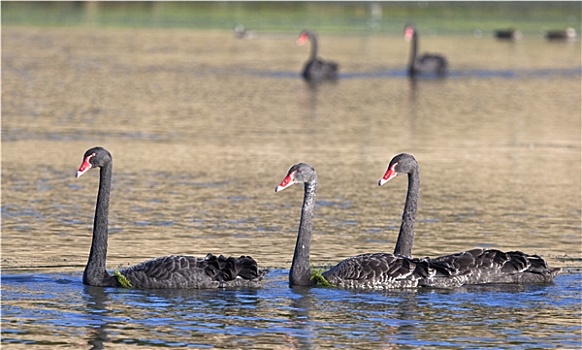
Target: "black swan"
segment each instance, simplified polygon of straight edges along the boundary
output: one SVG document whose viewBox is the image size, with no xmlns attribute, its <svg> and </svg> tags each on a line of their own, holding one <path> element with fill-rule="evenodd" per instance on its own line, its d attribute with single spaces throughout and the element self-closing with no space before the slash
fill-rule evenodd
<svg viewBox="0 0 582 350">
<path fill-rule="evenodd" d="M 520 31 L 513 28 L 509 28 L 507 29 L 503 29 L 497 30 L 496 29 L 494 34 L 496 39 L 511 41 L 520 40 L 524 37 Z"/>
<path fill-rule="evenodd" d="M 424 54 L 420 56 L 417 56 L 418 46 L 418 34 L 415 27 L 412 25 L 406 25 L 404 32 L 404 39 L 411 42 L 411 47 L 410 58 L 408 68 L 408 74 L 410 77 L 414 77 L 418 75 L 435 75 L 441 77 L 447 74 L 448 66 L 448 61 L 444 56 L 437 54 Z"/>
<path fill-rule="evenodd" d="M 304 196 L 297 239 L 289 277 L 289 286 L 315 286 L 316 284 L 346 288 L 373 289 L 382 289 L 428 287 L 445 288 L 457 287 L 461 285 L 458 280 L 450 277 L 451 272 L 444 266 L 437 269 L 431 267 L 429 259 L 415 259 L 400 255 L 381 253 L 364 254 L 348 258 L 329 270 L 320 274 L 312 272 L 310 265 L 310 249 L 317 184 L 317 172 L 309 165 L 302 162 L 291 167 L 285 177 L 275 191 L 278 192 L 295 184 L 304 183 Z"/>
<path fill-rule="evenodd" d="M 254 259 L 249 256 L 243 256 L 239 258 L 209 255 L 204 258 L 199 258 L 192 256 L 166 256 L 147 261 L 120 271 L 115 271 L 114 275 L 110 275 L 106 270 L 106 260 L 108 240 L 108 219 L 110 190 L 112 174 L 112 155 L 102 147 L 94 147 L 85 152 L 82 163 L 76 174 L 77 178 L 91 169 L 100 167 L 100 177 L 94 221 L 92 242 L 89 258 L 83 274 L 83 284 L 102 287 L 119 287 L 143 289 L 182 288 L 197 288 L 258 287 L 266 271 L 259 269 Z"/>
<path fill-rule="evenodd" d="M 576 40 L 577 38 L 577 33 L 575 29 L 571 27 L 569 27 L 564 30 L 562 30 L 548 31 L 545 36 L 547 40 L 554 41 L 567 41 Z"/>
<path fill-rule="evenodd" d="M 330 61 L 324 61 L 317 57 L 318 47 L 317 37 L 315 33 L 308 30 L 303 30 L 296 41 L 297 45 L 303 45 L 308 39 L 311 43 L 311 51 L 309 59 L 306 63 L 303 70 L 302 75 L 305 80 L 315 82 L 326 80 L 333 80 L 337 79 L 338 65 L 337 63 Z"/>
<path fill-rule="evenodd" d="M 448 274 L 453 284 L 515 283 L 549 283 L 560 272 L 560 268 L 549 268 L 544 260 L 536 255 L 529 255 L 518 251 L 504 252 L 494 249 L 486 249 L 476 248 L 464 252 L 443 256 L 430 260 L 430 266 L 438 271 L 446 282 Z M 414 238 L 414 225 L 420 181 L 418 163 L 411 154 L 402 153 L 394 157 L 390 162 L 388 168 L 383 177 L 379 181 L 380 186 L 401 174 L 408 174 L 408 190 L 401 226 L 394 253 L 410 257 Z"/>
</svg>

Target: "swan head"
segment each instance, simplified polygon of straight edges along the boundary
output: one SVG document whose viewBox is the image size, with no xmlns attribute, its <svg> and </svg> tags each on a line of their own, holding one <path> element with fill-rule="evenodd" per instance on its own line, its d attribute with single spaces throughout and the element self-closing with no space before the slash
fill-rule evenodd
<svg viewBox="0 0 582 350">
<path fill-rule="evenodd" d="M 315 169 L 308 164 L 304 163 L 299 163 L 292 166 L 285 177 L 277 187 L 276 186 L 275 192 L 281 191 L 295 184 L 302 183 L 311 183 L 318 178 Z"/>
<path fill-rule="evenodd" d="M 379 180 L 378 185 L 381 186 L 386 183 L 400 174 L 410 173 L 418 169 L 418 165 L 416 159 L 412 155 L 405 153 L 401 153 L 393 158 L 390 162 L 386 171 L 382 178 Z"/>
<path fill-rule="evenodd" d="M 404 39 L 407 41 L 411 41 L 416 33 L 415 25 L 409 24 L 405 26 L 404 31 Z"/>
<path fill-rule="evenodd" d="M 308 30 L 303 30 L 296 41 L 297 46 L 298 45 L 302 45 L 315 35 L 314 34 L 314 33 Z"/>
<path fill-rule="evenodd" d="M 101 167 L 105 165 L 110 163 L 112 159 L 111 154 L 105 149 L 101 147 L 93 147 L 85 152 L 82 163 L 76 174 L 77 179 L 79 177 L 91 169 L 95 167 Z"/>
<path fill-rule="evenodd" d="M 575 29 L 572 27 L 568 27 L 565 31 L 567 39 L 568 38 L 575 38 L 577 37 L 577 33 Z"/>
</svg>

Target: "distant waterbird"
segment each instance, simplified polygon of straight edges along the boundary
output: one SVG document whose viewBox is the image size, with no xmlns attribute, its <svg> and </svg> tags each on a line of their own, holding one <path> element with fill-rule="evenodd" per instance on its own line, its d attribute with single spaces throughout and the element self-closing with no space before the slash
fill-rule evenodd
<svg viewBox="0 0 582 350">
<path fill-rule="evenodd" d="M 503 29 L 495 30 L 494 35 L 496 39 L 510 41 L 514 41 L 523 39 L 523 35 L 520 31 L 513 28 L 509 28 L 507 29 Z"/>
<path fill-rule="evenodd" d="M 411 77 L 415 77 L 419 75 L 431 75 L 439 77 L 442 77 L 446 75 L 448 71 L 448 61 L 442 54 L 432 54 L 426 53 L 418 56 L 418 40 L 419 35 L 414 25 L 407 25 L 404 30 L 404 36 L 405 40 L 411 42 L 410 56 L 408 66 L 408 75 Z"/>
<path fill-rule="evenodd" d="M 577 31 L 573 27 L 569 27 L 564 30 L 557 30 L 547 31 L 545 35 L 546 39 L 552 41 L 572 41 L 577 40 Z"/>
<path fill-rule="evenodd" d="M 306 62 L 302 71 L 302 77 L 309 82 L 319 82 L 327 80 L 333 80 L 337 79 L 339 66 L 336 62 L 324 60 L 318 57 L 318 43 L 317 36 L 313 31 L 303 30 L 296 41 L 297 45 L 303 45 L 306 41 L 311 41 L 311 51 L 307 62 Z"/>
</svg>

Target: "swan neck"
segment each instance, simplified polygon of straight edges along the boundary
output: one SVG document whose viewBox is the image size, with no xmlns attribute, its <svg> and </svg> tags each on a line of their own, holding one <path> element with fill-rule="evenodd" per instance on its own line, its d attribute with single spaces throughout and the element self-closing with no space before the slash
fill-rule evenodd
<svg viewBox="0 0 582 350">
<path fill-rule="evenodd" d="M 416 31 L 415 31 L 412 38 L 411 43 L 411 48 L 409 64 L 409 72 L 412 73 L 415 71 L 415 63 L 417 54 L 418 46 L 418 37 Z"/>
<path fill-rule="evenodd" d="M 318 52 L 318 45 L 317 38 L 315 35 L 311 35 L 310 37 L 311 49 L 310 56 L 310 60 L 315 60 L 317 56 Z"/>
<path fill-rule="evenodd" d="M 83 283 L 94 286 L 104 286 L 111 278 L 106 270 L 106 260 L 108 244 L 108 218 L 111 180 L 112 168 L 112 164 L 110 163 L 100 168 L 100 179 L 94 218 L 92 242 L 88 262 L 83 275 Z"/>
<path fill-rule="evenodd" d="M 306 182 L 304 188 L 304 197 L 298 234 L 293 258 L 289 277 L 290 286 L 309 286 L 314 284 L 311 279 L 310 262 L 310 247 L 313 223 L 312 222 L 315 206 L 315 196 L 317 185 L 317 177 L 315 176 L 310 182 Z"/>
<path fill-rule="evenodd" d="M 414 237 L 414 227 L 417 210 L 417 206 L 419 189 L 420 184 L 418 167 L 408 174 L 408 189 L 399 234 L 394 252 L 395 255 L 411 256 Z"/>
</svg>

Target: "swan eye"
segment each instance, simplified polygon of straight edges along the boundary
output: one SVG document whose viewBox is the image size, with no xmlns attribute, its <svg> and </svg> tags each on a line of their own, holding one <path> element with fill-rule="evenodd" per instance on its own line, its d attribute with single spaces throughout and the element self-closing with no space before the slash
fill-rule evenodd
<svg viewBox="0 0 582 350">
<path fill-rule="evenodd" d="M 86 157 L 84 163 L 86 163 L 90 165 L 90 166 L 94 165 L 91 163 L 91 159 L 97 155 L 94 153 L 92 153 L 92 154 Z"/>
</svg>

